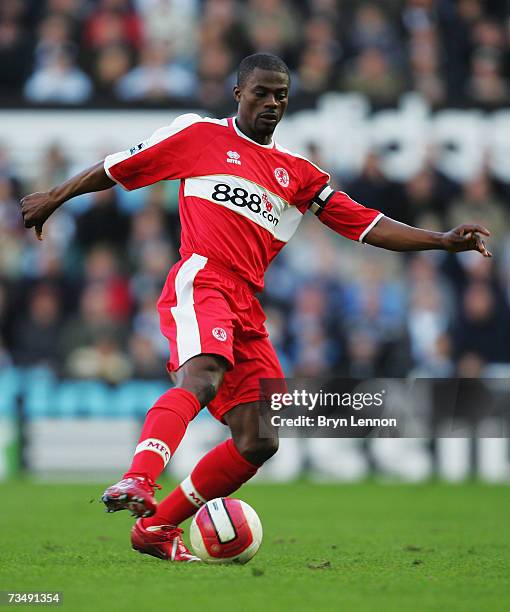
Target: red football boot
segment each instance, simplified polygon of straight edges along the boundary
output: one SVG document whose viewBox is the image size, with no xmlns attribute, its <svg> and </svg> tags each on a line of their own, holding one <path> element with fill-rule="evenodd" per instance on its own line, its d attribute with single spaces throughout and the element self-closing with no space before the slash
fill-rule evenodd
<svg viewBox="0 0 510 612">
<path fill-rule="evenodd" d="M 131 538 L 132 548 L 143 554 L 151 555 L 160 559 L 177 562 L 196 562 L 201 560 L 191 553 L 182 540 L 182 529 L 170 525 L 152 526 L 145 528 L 142 525 L 142 520 L 137 520 L 131 531 Z"/>
<path fill-rule="evenodd" d="M 106 489 L 101 499 L 106 506 L 106 512 L 114 512 L 125 509 L 129 509 L 134 517 L 147 517 L 151 516 L 155 513 L 157 505 L 154 495 L 154 488 L 161 489 L 161 487 L 148 478 L 139 478 L 129 477 L 122 480 Z"/>
</svg>

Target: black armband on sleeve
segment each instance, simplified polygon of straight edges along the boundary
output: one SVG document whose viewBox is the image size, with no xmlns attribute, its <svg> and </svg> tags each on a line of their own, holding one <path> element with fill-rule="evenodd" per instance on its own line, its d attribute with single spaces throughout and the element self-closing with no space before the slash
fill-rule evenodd
<svg viewBox="0 0 510 612">
<path fill-rule="evenodd" d="M 309 207 L 312 212 L 317 216 L 319 216 L 335 192 L 333 188 L 329 184 L 325 184 L 324 186 L 320 188 L 313 198 Z"/>
</svg>

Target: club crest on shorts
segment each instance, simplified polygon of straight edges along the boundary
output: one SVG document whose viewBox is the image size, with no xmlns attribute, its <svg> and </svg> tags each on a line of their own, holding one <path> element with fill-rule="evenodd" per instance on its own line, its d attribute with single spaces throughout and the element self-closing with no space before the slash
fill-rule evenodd
<svg viewBox="0 0 510 612">
<path fill-rule="evenodd" d="M 283 168 L 279 167 L 274 170 L 274 174 L 276 179 L 280 185 L 284 187 L 288 187 L 290 180 L 288 172 Z"/>
<path fill-rule="evenodd" d="M 217 327 L 212 330 L 212 335 L 218 340 L 224 342 L 227 340 L 227 332 L 222 328 Z"/>
</svg>

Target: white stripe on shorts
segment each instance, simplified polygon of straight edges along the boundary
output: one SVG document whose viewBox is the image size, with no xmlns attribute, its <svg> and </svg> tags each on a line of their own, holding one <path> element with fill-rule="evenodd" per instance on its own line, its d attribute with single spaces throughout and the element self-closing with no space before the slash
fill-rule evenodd
<svg viewBox="0 0 510 612">
<path fill-rule="evenodd" d="M 198 493 L 193 484 L 189 475 L 185 480 L 181 482 L 180 487 L 182 491 L 186 497 L 191 503 L 197 507 L 200 507 L 206 503 L 206 500 Z"/>
<path fill-rule="evenodd" d="M 177 305 L 171 308 L 171 312 L 174 318 L 176 325 L 176 337 L 179 367 L 189 359 L 201 353 L 201 346 L 199 328 L 194 307 L 193 282 L 198 272 L 204 268 L 208 260 L 203 256 L 194 253 L 181 267 L 178 272 L 175 279 L 175 285 L 177 300 Z"/>
</svg>

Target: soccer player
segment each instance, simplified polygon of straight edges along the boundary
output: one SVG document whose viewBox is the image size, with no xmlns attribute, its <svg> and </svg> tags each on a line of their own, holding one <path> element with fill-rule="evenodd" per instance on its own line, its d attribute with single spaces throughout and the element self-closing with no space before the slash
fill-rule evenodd
<svg viewBox="0 0 510 612">
<path fill-rule="evenodd" d="M 265 269 L 292 236 L 308 209 L 325 225 L 347 238 L 394 251 L 440 249 L 454 252 L 476 250 L 486 257 L 491 257 L 480 235 L 490 235 L 484 226 L 465 224 L 443 234 L 404 225 L 358 203 L 329 185 L 330 176 L 308 160 L 285 149 L 273 141 L 273 133 L 288 105 L 289 69 L 279 57 L 258 53 L 242 60 L 233 92 L 238 106 L 237 117 L 225 119 L 202 118 L 194 114 L 181 115 L 170 126 L 159 129 L 147 140 L 111 156 L 49 191 L 28 195 L 21 204 L 25 227 L 34 227 L 39 239 L 46 219 L 67 200 L 80 194 L 107 189 L 117 184 L 130 191 L 163 180 L 180 179 L 181 259 L 170 271 L 158 303 L 162 331 L 169 341 L 170 356 L 167 367 L 176 385 L 163 394 L 148 412 L 132 463 L 120 481 L 104 491 L 103 500 L 109 512 L 130 509 L 138 518 L 132 530 L 132 548 L 162 559 L 185 562 L 198 560 L 186 549 L 178 526 L 209 499 L 228 496 L 256 474 L 258 468 L 278 450 L 278 432 L 273 428 L 271 437 L 259 437 L 259 418 L 265 418 L 259 387 L 260 378 L 284 378 L 264 325 L 264 314 L 255 294 L 262 290 Z M 205 405 L 214 416 L 230 428 L 231 438 L 215 447 L 200 460 L 190 475 L 157 506 L 154 496 L 157 479 L 176 450 L 190 422 Z"/>
</svg>

